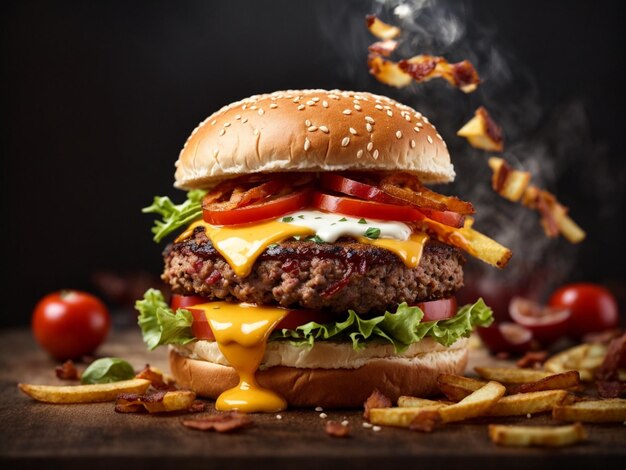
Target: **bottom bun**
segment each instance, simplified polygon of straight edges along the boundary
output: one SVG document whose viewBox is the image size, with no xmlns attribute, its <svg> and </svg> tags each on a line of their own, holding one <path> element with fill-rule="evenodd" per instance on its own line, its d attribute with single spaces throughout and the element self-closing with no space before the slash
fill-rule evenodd
<svg viewBox="0 0 626 470">
<path fill-rule="evenodd" d="M 375 388 L 395 402 L 402 395 L 427 397 L 438 393 L 437 376 L 442 373 L 461 374 L 465 369 L 468 358 L 468 347 L 459 348 L 424 353 L 410 358 L 394 357 L 369 360 L 364 366 L 354 369 L 318 369 L 277 366 L 257 371 L 256 377 L 261 386 L 273 390 L 285 398 L 290 406 L 305 407 L 349 408 L 361 406 Z M 238 385 L 238 376 L 234 368 L 207 361 L 187 358 L 171 348 L 169 359 L 171 371 L 179 386 L 194 390 L 199 396 L 215 399 L 224 391 Z"/>
</svg>

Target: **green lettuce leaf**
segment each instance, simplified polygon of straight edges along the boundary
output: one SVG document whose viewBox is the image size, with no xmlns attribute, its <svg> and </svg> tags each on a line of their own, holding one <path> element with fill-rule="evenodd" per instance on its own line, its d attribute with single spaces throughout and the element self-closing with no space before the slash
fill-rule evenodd
<svg viewBox="0 0 626 470">
<path fill-rule="evenodd" d="M 135 308 L 139 311 L 138 324 L 142 331 L 143 339 L 149 350 L 153 350 L 158 346 L 168 344 L 186 344 L 195 340 L 191 328 L 193 318 L 191 312 L 185 309 L 179 309 L 175 312 L 171 309 L 165 301 L 162 293 L 156 289 L 149 289 L 144 295 L 143 300 L 136 301 Z"/>
<path fill-rule="evenodd" d="M 197 189 L 188 192 L 186 201 L 176 206 L 168 197 L 155 197 L 152 205 L 142 209 L 142 213 L 155 213 L 162 216 L 162 220 L 156 220 L 152 230 L 154 242 L 159 242 L 166 236 L 182 227 L 184 227 L 201 217 L 202 213 L 201 203 L 206 191 Z"/>
<path fill-rule="evenodd" d="M 322 324 L 311 322 L 300 326 L 293 330 L 286 329 L 274 331 L 269 340 L 287 340 L 297 345 L 313 344 L 317 340 L 351 340 L 354 348 L 359 349 L 365 347 L 368 341 L 374 340 L 392 343 L 397 354 L 405 351 L 409 346 L 425 337 L 431 337 L 436 341 L 445 346 L 449 346 L 462 337 L 468 337 L 476 326 L 488 326 L 493 322 L 492 311 L 485 303 L 481 298 L 476 303 L 462 307 L 454 317 L 444 320 L 425 322 L 421 323 L 424 313 L 417 307 L 409 307 L 406 303 L 400 304 L 395 313 L 386 312 L 384 315 L 365 320 L 360 318 L 354 311 L 350 310 L 348 319 L 342 322 Z"/>
</svg>

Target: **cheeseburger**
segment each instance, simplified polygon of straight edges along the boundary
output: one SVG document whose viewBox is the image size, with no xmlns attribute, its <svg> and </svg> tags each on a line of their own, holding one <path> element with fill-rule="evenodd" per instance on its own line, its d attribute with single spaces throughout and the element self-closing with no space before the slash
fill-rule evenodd
<svg viewBox="0 0 626 470">
<path fill-rule="evenodd" d="M 462 373 L 468 358 L 467 339 L 473 328 L 491 323 L 491 310 L 481 301 L 458 308 L 454 295 L 462 285 L 465 253 L 501 268 L 510 259 L 510 251 L 472 228 L 472 203 L 434 192 L 424 184 L 451 182 L 455 175 L 444 140 L 424 115 L 389 98 L 364 92 L 293 90 L 250 97 L 227 106 L 207 118 L 191 133 L 176 162 L 175 187 L 188 191 L 186 202 L 176 205 L 166 197 L 158 197 L 144 211 L 160 215 L 153 230 L 157 242 L 174 233 L 164 253 L 165 268 L 162 277 L 173 293 L 170 303 L 154 288 L 136 303 L 145 343 L 151 349 L 168 343 L 171 372 L 180 386 L 195 390 L 201 396 L 216 399 L 216 409 L 273 412 L 292 406 L 359 407 L 375 388 L 395 401 L 400 395 L 427 396 L 437 392 L 436 379 L 440 373 Z"/>
</svg>

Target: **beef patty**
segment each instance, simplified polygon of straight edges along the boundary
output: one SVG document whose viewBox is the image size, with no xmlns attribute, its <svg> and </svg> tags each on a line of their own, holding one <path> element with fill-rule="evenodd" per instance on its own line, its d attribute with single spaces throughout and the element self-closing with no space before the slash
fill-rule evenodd
<svg viewBox="0 0 626 470">
<path fill-rule="evenodd" d="M 349 308 L 360 314 L 381 313 L 387 310 L 395 311 L 398 304 L 403 302 L 414 303 L 452 296 L 463 284 L 462 264 L 466 261 L 457 249 L 441 243 L 429 241 L 425 246 L 419 267 L 410 269 L 392 252 L 372 245 L 357 243 L 349 239 L 341 240 L 335 243 L 317 243 L 310 241 L 287 241 L 269 247 L 257 260 L 248 276 L 244 278 L 238 277 L 227 262 L 215 249 L 202 228 L 196 228 L 192 236 L 185 240 L 168 246 L 164 253 L 165 269 L 161 279 L 171 285 L 173 292 L 182 295 L 201 295 L 214 300 L 225 300 L 310 309 L 323 309 L 344 314 Z"/>
</svg>

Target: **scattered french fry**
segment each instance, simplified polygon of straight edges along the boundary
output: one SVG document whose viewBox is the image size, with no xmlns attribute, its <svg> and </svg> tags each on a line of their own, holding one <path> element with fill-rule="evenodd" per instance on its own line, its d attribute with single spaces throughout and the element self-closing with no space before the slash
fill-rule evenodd
<svg viewBox="0 0 626 470">
<path fill-rule="evenodd" d="M 537 426 L 521 426 L 489 425 L 489 435 L 491 439 L 495 444 L 504 446 L 527 447 L 531 446 L 554 447 L 568 446 L 587 439 L 586 432 L 580 423 L 576 423 L 571 425 L 555 427 Z"/>
<path fill-rule="evenodd" d="M 626 399 L 612 398 L 614 399 L 582 401 L 569 405 L 557 406 L 553 409 L 553 418 L 557 420 L 566 421 L 594 422 L 598 423 L 609 422 L 626 422 Z"/>
<path fill-rule="evenodd" d="M 521 393 L 536 392 L 550 390 L 563 390 L 572 388 L 580 385 L 580 375 L 578 371 L 569 371 L 561 373 L 548 376 L 535 382 L 525 383 L 520 385 L 513 390 L 517 393 Z"/>
<path fill-rule="evenodd" d="M 442 421 L 445 423 L 460 421 L 480 416 L 486 414 L 490 408 L 494 406 L 499 399 L 505 394 L 506 390 L 502 384 L 494 381 L 490 381 L 483 387 L 469 395 L 459 402 L 453 405 L 442 407 L 439 411 Z"/>
<path fill-rule="evenodd" d="M 553 356 L 545 362 L 544 369 L 554 373 L 562 373 L 574 370 L 579 372 L 581 380 L 587 382 L 593 381 L 594 377 L 595 371 L 601 364 L 606 354 L 606 346 L 598 343 L 585 343 L 563 351 Z"/>
<path fill-rule="evenodd" d="M 481 106 L 475 112 L 474 117 L 463 126 L 456 134 L 467 139 L 471 146 L 482 150 L 499 152 L 503 151 L 504 146 L 503 141 L 502 130 L 493 120 L 485 108 Z"/>
<path fill-rule="evenodd" d="M 415 408 L 374 408 L 369 411 L 369 422 L 375 425 L 401 427 L 408 428 L 416 417 L 423 412 L 428 411 L 438 410 L 448 405 L 441 403 L 440 404 Z"/>
<path fill-rule="evenodd" d="M 554 375 L 549 372 L 537 370 L 509 368 L 489 367 L 476 367 L 475 370 L 479 375 L 485 379 L 510 384 L 519 384 L 538 381 L 551 375 Z"/>
<path fill-rule="evenodd" d="M 540 413 L 550 411 L 556 406 L 562 403 L 568 394 L 565 390 L 549 390 L 547 391 L 542 391 L 523 393 L 502 397 L 487 413 L 488 416 L 519 416 Z"/>
<path fill-rule="evenodd" d="M 398 399 L 398 407 L 405 408 L 416 408 L 429 407 L 441 405 L 448 405 L 452 403 L 448 402 L 445 402 L 426 399 L 416 397 L 406 396 L 400 396 Z"/>
<path fill-rule="evenodd" d="M 129 393 L 144 393 L 150 385 L 150 381 L 142 379 L 133 379 L 110 383 L 68 386 L 51 386 L 43 385 L 17 384 L 21 391 L 35 400 L 48 403 L 89 403 L 114 401 L 118 394 Z"/>
<path fill-rule="evenodd" d="M 531 177 L 530 172 L 525 172 L 513 169 L 506 161 L 501 158 L 493 157 L 489 159 L 488 163 L 493 172 L 492 179 L 492 188 L 503 197 L 513 202 L 519 201 L 530 181 Z"/>
<path fill-rule="evenodd" d="M 456 401 L 460 401 L 470 394 L 484 386 L 488 382 L 457 375 L 447 374 L 440 374 L 437 379 L 440 390 L 451 400 Z"/>
</svg>

